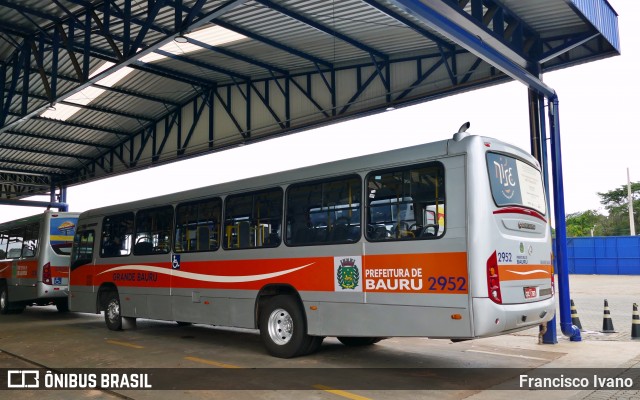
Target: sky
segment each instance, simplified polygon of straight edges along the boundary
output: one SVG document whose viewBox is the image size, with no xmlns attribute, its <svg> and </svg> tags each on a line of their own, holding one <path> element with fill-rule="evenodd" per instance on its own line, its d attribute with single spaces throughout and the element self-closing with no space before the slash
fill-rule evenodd
<svg viewBox="0 0 640 400">
<path fill-rule="evenodd" d="M 92 208 L 126 202 L 252 176 L 296 168 L 351 157 L 450 138 L 464 122 L 471 122 L 469 133 L 501 139 L 527 150 L 530 146 L 527 89 L 521 82 L 512 82 L 335 124 L 229 150 L 67 188 L 67 201 L 70 211 L 84 211 Z M 624 0 L 608 0 L 618 14 L 622 55 L 545 74 L 542 80 L 558 94 L 566 213 L 594 210 L 607 214 L 597 193 L 611 190 L 626 184 L 628 168 L 631 181 L 640 181 L 640 133 L 634 120 L 640 104 L 635 90 L 640 63 L 640 27 L 635 16 L 640 15 L 640 1 Z M 40 213 L 42 208 L 1 205 L 0 222 Z M 261 154 L 281 154 L 265 166 Z M 202 171 L 193 179 L 184 179 L 194 171 Z M 31 198 L 33 200 L 48 201 L 48 196 Z M 335 146 L 348 140 L 351 145 Z M 254 164 L 246 160 L 258 160 Z"/>
</svg>

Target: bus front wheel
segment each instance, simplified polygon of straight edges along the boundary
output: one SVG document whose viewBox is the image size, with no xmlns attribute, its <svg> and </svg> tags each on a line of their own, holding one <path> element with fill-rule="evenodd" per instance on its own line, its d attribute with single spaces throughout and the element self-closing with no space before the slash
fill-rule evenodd
<svg viewBox="0 0 640 400">
<path fill-rule="evenodd" d="M 278 295 L 269 300 L 260 314 L 260 333 L 265 346 L 268 352 L 273 356 L 281 358 L 289 358 L 301 355 L 309 348 L 311 337 L 307 335 L 305 321 L 302 309 L 296 299 L 291 296 L 283 295 Z"/>
<path fill-rule="evenodd" d="M 109 330 L 118 331 L 122 329 L 122 320 L 121 311 L 118 293 L 116 292 L 110 292 L 107 296 L 107 300 L 105 304 L 105 311 L 104 315 L 106 324 Z"/>
</svg>

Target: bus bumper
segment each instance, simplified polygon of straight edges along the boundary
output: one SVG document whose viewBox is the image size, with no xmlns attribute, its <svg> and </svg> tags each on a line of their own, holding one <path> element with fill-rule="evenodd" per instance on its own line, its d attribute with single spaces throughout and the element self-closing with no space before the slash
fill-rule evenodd
<svg viewBox="0 0 640 400">
<path fill-rule="evenodd" d="M 552 319 L 555 314 L 556 305 L 555 296 L 533 303 L 517 304 L 507 304 L 505 305 L 497 304 L 488 298 L 473 298 L 473 331 L 475 337 L 479 337 L 492 336 L 512 331 L 517 331 L 527 329 L 531 327 L 539 325 Z"/>
<path fill-rule="evenodd" d="M 37 299 L 50 299 L 63 298 L 67 297 L 68 293 L 68 285 L 50 285 L 40 282 L 36 283 L 37 293 Z"/>
</svg>

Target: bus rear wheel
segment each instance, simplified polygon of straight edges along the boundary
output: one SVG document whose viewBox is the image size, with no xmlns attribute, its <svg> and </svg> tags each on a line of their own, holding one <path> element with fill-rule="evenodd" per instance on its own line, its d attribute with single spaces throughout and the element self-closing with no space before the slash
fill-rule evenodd
<svg viewBox="0 0 640 400">
<path fill-rule="evenodd" d="M 0 285 L 0 314 L 5 314 L 9 313 L 9 309 L 8 292 L 7 288 L 5 284 L 1 284 L 3 285 Z"/>
<path fill-rule="evenodd" d="M 69 312 L 69 310 L 68 299 L 62 299 L 64 300 L 59 300 L 59 301 L 55 303 L 57 309 L 59 313 L 64 313 Z"/>
<path fill-rule="evenodd" d="M 4 284 L 0 284 L 0 314 L 19 313 L 23 312 L 25 307 L 24 304 L 18 303 L 13 303 L 9 301 L 8 290 L 7 286 L 3 283 Z"/>
<path fill-rule="evenodd" d="M 116 331 L 122 330 L 122 318 L 119 297 L 117 292 L 109 292 L 107 295 L 107 300 L 105 304 L 105 313 L 104 311 L 105 322 L 109 330 Z"/>
<path fill-rule="evenodd" d="M 268 352 L 273 356 L 280 358 L 290 358 L 301 355 L 310 350 L 312 337 L 307 335 L 304 315 L 299 303 L 294 297 L 285 295 L 278 295 L 269 300 L 260 314 L 260 319 L 259 323 L 261 336 L 264 344 Z"/>
</svg>

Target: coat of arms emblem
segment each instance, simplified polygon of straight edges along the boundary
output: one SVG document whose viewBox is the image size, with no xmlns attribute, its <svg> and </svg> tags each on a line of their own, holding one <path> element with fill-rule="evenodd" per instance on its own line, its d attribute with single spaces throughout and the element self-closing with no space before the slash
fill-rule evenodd
<svg viewBox="0 0 640 400">
<path fill-rule="evenodd" d="M 337 270 L 337 276 L 336 276 L 338 283 L 342 289 L 355 289 L 358 287 L 360 276 L 358 268 L 356 265 L 356 260 L 351 258 L 346 258 L 341 260 L 340 259 L 340 264 Z"/>
</svg>

